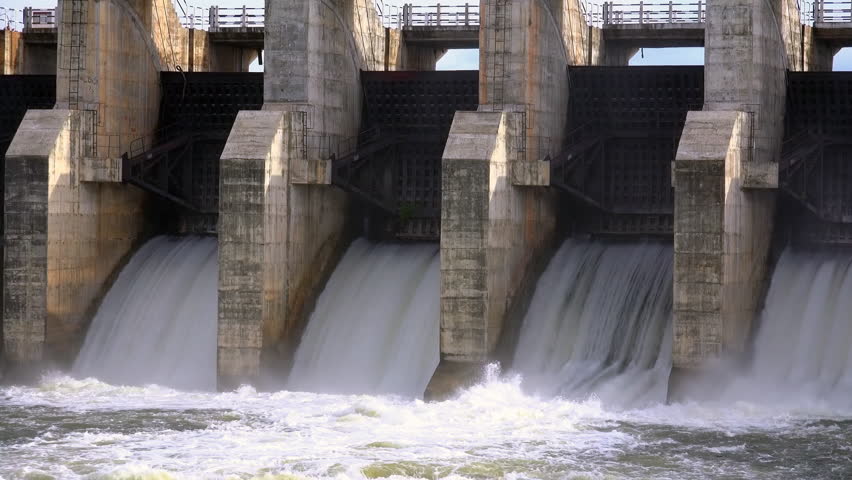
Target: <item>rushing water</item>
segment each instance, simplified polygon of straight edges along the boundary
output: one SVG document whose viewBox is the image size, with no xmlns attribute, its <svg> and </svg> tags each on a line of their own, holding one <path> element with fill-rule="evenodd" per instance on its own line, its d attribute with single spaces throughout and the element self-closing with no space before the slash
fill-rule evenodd
<svg viewBox="0 0 852 480">
<path fill-rule="evenodd" d="M 288 381 L 288 389 L 329 393 L 393 393 L 417 397 L 422 395 L 439 361 L 439 261 L 437 244 L 374 244 L 359 238 L 350 247 L 335 270 L 319 298 L 296 353 L 293 368 Z"/>
<path fill-rule="evenodd" d="M 557 393 L 570 398 L 584 398 L 594 393 L 607 404 L 632 405 L 665 402 L 668 378 L 671 367 L 672 252 L 670 246 L 656 243 L 618 244 L 568 240 L 561 247 L 540 279 L 522 327 L 513 365 L 525 377 L 525 385 L 534 391 L 551 395 Z"/>
<path fill-rule="evenodd" d="M 431 403 L 391 396 L 352 396 L 286 392 L 258 393 L 248 387 L 222 394 L 181 392 L 155 387 L 114 387 L 92 380 L 48 377 L 36 388 L 12 387 L 0 389 L 0 477 L 41 479 L 246 478 L 476 478 L 480 479 L 645 478 L 689 479 L 694 478 L 850 478 L 852 471 L 852 417 L 801 410 L 778 409 L 743 403 L 715 407 L 700 404 L 662 405 L 636 410 L 609 410 L 593 399 L 581 402 L 533 397 L 524 393 L 517 378 L 491 377 L 450 401 Z"/>
<path fill-rule="evenodd" d="M 833 252 L 804 252 L 788 249 L 782 255 L 775 269 L 754 343 L 752 363 L 746 367 L 721 365 L 715 375 L 723 377 L 698 383 L 691 396 L 725 402 L 743 401 L 828 411 L 852 411 L 852 255 Z"/>
<path fill-rule="evenodd" d="M 671 271 L 671 250 L 656 245 L 612 246 L 572 243 L 572 252 L 563 247 L 540 283 L 537 294 L 548 288 L 563 299 L 546 320 L 527 317 L 525 335 L 543 329 L 522 344 L 539 344 L 544 351 L 515 359 L 518 371 L 540 362 L 541 372 L 504 376 L 491 366 L 480 383 L 446 401 L 429 403 L 403 395 L 336 395 L 287 391 L 260 393 L 247 386 L 227 393 L 188 392 L 153 386 L 114 386 L 92 379 L 76 379 L 58 374 L 48 375 L 37 386 L 0 386 L 0 478 L 125 479 L 461 478 L 550 479 L 643 478 L 852 479 L 852 402 L 844 389 L 849 370 L 851 256 L 786 253 L 776 269 L 756 343 L 753 364 L 721 393 L 675 404 L 649 403 L 658 388 L 644 377 L 668 361 L 668 352 L 651 342 L 635 322 L 644 317 L 655 331 L 669 331 L 665 308 L 656 305 L 669 294 L 670 284 L 659 277 Z M 565 339 L 564 329 L 581 332 L 602 350 L 570 347 L 570 354 L 559 354 L 552 345 Z M 581 306 L 579 312 L 618 312 L 617 328 L 601 316 L 599 335 L 593 335 L 583 315 L 565 316 Z M 363 246 L 359 261 L 390 254 L 384 247 Z M 423 283 L 429 278 L 433 252 L 423 252 L 423 269 Z M 585 290 L 602 282 L 612 298 L 605 299 Z M 548 379 L 562 395 L 536 394 Z M 607 398 L 613 384 L 623 388 L 623 399 Z M 607 329 L 625 338 L 599 342 Z M 535 298 L 532 309 L 538 309 L 555 300 Z M 418 288 L 398 286 L 399 292 L 417 292 Z"/>
<path fill-rule="evenodd" d="M 218 279 L 217 240 L 210 237 L 174 237 L 160 236 L 149 241 L 138 250 L 122 270 L 98 309 L 73 370 L 75 375 L 93 377 L 116 384 L 158 384 L 187 389 L 216 390 L 217 285 Z"/>
</svg>

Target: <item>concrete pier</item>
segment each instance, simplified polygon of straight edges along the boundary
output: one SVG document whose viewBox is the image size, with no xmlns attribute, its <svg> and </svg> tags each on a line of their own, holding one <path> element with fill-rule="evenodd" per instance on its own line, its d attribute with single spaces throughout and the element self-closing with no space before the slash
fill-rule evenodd
<svg viewBox="0 0 852 480">
<path fill-rule="evenodd" d="M 318 291 L 330 273 L 351 236 L 347 228 L 349 203 L 346 193 L 331 185 L 331 157 L 342 154 L 338 147 L 359 134 L 361 115 L 360 74 L 362 70 L 433 70 L 444 49 L 406 45 L 401 31 L 384 28 L 370 0 L 348 0 L 343 2 L 288 0 L 271 4 L 266 16 L 266 63 L 263 113 L 241 113 L 220 162 L 220 258 L 218 368 L 221 388 L 259 377 L 262 364 L 277 365 L 284 370 Z"/>
<path fill-rule="evenodd" d="M 554 241 L 556 201 L 549 189 L 549 165 L 542 161 L 549 155 L 555 155 L 562 147 L 570 89 L 565 71 L 568 65 L 608 63 L 630 59 L 621 48 L 615 55 L 606 55 L 600 30 L 587 25 L 578 0 L 554 2 L 490 0 L 482 3 L 480 42 L 480 112 L 457 113 L 443 157 L 441 233 L 441 362 L 427 393 L 438 398 L 480 375 L 483 364 L 492 360 L 509 312 L 529 295 L 544 257 Z"/>
<path fill-rule="evenodd" d="M 744 352 L 765 284 L 769 249 L 772 236 L 779 159 L 783 137 L 787 70 L 801 68 L 804 62 L 803 31 L 795 2 L 782 0 L 767 2 L 732 0 L 712 2 L 708 7 L 705 48 L 705 100 L 703 112 L 692 112 L 688 117 L 674 166 L 675 214 L 674 341 L 674 369 L 699 368 L 709 360 Z"/>
<path fill-rule="evenodd" d="M 109 279 L 137 245 L 153 232 L 147 195 L 134 187 L 122 185 L 119 156 L 128 149 L 132 141 L 153 133 L 157 126 L 160 99 L 159 72 L 188 64 L 188 58 L 202 53 L 180 46 L 189 33 L 180 26 L 170 0 L 151 0 L 147 2 L 61 0 L 58 6 L 57 101 L 55 110 L 28 111 L 6 155 L 4 208 L 5 212 L 3 291 L 4 358 L 13 366 L 46 360 L 73 361 L 95 303 L 109 285 Z"/>
</svg>

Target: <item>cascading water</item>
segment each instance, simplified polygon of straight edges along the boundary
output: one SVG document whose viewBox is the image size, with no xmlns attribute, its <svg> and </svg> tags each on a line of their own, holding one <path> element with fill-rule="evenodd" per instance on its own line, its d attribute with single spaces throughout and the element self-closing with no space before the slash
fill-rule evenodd
<svg viewBox="0 0 852 480">
<path fill-rule="evenodd" d="M 594 394 L 606 403 L 621 405 L 665 401 L 671 360 L 672 250 L 670 246 L 655 243 L 615 244 L 568 240 L 561 247 L 540 279 L 524 320 L 512 368 L 522 374 L 525 387 L 540 393 L 578 398 Z"/>
<path fill-rule="evenodd" d="M 804 252 L 788 249 L 781 256 L 773 275 L 753 347 L 752 361 L 745 373 L 739 374 L 743 367 L 736 365 L 729 369 L 734 377 L 721 388 L 717 385 L 701 388 L 692 394 L 704 399 L 717 397 L 727 403 L 740 400 L 763 404 L 787 405 L 800 408 L 821 406 L 833 410 L 852 411 L 852 294 L 852 255 L 835 252 Z"/>
<path fill-rule="evenodd" d="M 217 240 L 209 237 L 161 237 L 150 240 L 136 252 L 121 272 L 97 311 L 73 370 L 75 375 L 93 377 L 103 381 L 121 384 L 157 384 L 188 389 L 214 390 L 216 386 L 217 284 L 218 279 Z"/>
<path fill-rule="evenodd" d="M 439 361 L 439 259 L 437 245 L 374 244 L 359 238 L 349 248 L 322 292 L 295 355 L 293 367 L 288 380 L 287 389 L 331 393 L 390 393 L 417 397 L 422 395 Z"/>
</svg>

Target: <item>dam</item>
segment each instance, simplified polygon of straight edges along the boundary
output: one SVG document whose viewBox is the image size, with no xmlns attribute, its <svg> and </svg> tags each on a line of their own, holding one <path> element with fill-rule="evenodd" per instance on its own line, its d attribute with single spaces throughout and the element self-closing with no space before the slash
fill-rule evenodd
<svg viewBox="0 0 852 480">
<path fill-rule="evenodd" d="M 4 10 L 0 64 L 0 160 L 3 168 L 0 381 L 0 434 L 0 477 L 87 477 L 265 478 L 281 474 L 321 478 L 774 477 L 826 478 L 852 475 L 852 464 L 837 449 L 852 440 L 852 324 L 847 293 L 852 286 L 852 142 L 852 73 L 832 71 L 834 55 L 852 44 L 852 8 L 841 0 L 500 0 L 384 3 L 371 0 L 273 0 L 264 5 L 190 5 L 182 0 L 59 0 L 55 6 Z M 703 48 L 703 66 L 632 66 L 644 48 Z M 478 69 L 438 70 L 441 59 L 454 49 L 478 50 Z M 47 455 L 54 434 L 67 465 Z"/>
</svg>

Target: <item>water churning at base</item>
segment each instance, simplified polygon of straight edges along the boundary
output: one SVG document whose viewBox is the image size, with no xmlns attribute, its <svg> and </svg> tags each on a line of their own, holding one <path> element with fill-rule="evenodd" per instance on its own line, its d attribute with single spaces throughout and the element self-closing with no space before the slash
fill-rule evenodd
<svg viewBox="0 0 852 480">
<path fill-rule="evenodd" d="M 628 244 L 568 240 L 561 247 L 540 279 L 522 326 L 512 368 L 523 375 L 525 388 L 544 394 L 580 398 L 594 394 L 607 404 L 628 405 L 665 401 L 668 377 L 671 367 L 672 246 L 654 243 Z"/>
<path fill-rule="evenodd" d="M 726 372 L 734 376 L 722 389 L 717 385 L 705 386 L 703 390 L 694 393 L 705 399 L 718 397 L 725 402 L 742 400 L 757 403 L 795 406 L 800 408 L 821 406 L 833 411 L 839 408 L 848 412 L 852 407 L 852 254 L 837 252 L 803 252 L 788 248 L 780 258 L 772 278 L 753 347 L 752 362 L 744 373 L 741 366 L 735 365 Z"/>
<path fill-rule="evenodd" d="M 391 393 L 418 397 L 422 395 L 439 361 L 439 261 L 437 244 L 374 244 L 359 238 L 348 249 L 320 296 L 295 355 L 294 363 L 287 385 L 287 389 L 328 393 Z"/>
<path fill-rule="evenodd" d="M 77 376 L 90 376 L 114 384 L 156 384 L 188 389 L 216 390 L 217 287 L 218 271 L 216 238 L 206 237 L 170 237 L 160 236 L 149 241 L 138 250 L 121 272 L 97 311 L 73 370 Z"/>
</svg>

